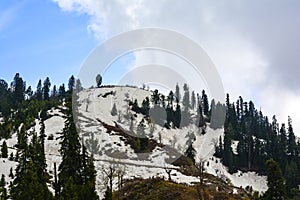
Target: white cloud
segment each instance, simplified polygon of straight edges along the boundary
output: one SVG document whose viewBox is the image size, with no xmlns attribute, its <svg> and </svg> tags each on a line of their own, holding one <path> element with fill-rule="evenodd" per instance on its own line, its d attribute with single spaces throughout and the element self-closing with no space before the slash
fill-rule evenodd
<svg viewBox="0 0 300 200">
<path fill-rule="evenodd" d="M 278 79 L 286 69 L 277 64 L 287 59 L 289 63 L 298 61 L 288 53 L 278 55 L 282 52 L 275 49 L 274 42 L 287 48 L 292 44 L 293 39 L 289 38 L 290 32 L 289 28 L 297 23 L 293 21 L 294 6 L 284 6 L 279 3 L 270 5 L 263 4 L 258 7 L 255 3 L 236 1 L 229 2 L 225 1 L 193 1 L 163 0 L 159 1 L 145 0 L 113 0 L 109 1 L 75 0 L 54 0 L 63 10 L 88 14 L 90 18 L 88 29 L 100 42 L 116 34 L 137 28 L 146 27 L 160 27 L 174 30 L 183 33 L 197 42 L 205 49 L 216 65 L 223 80 L 226 92 L 232 93 L 232 100 L 241 95 L 246 99 L 253 99 L 257 104 L 261 105 L 267 114 L 276 114 L 282 120 L 286 121 L 287 115 L 291 115 L 295 125 L 300 123 L 299 108 L 298 103 L 300 98 L 300 94 L 295 94 L 288 84 L 288 79 Z M 136 54 L 137 63 L 147 63 L 145 56 Z M 277 15 L 280 11 L 288 13 L 287 15 Z M 295 129 L 300 136 L 300 126 Z M 285 37 L 280 37 L 281 30 Z M 163 60 L 168 57 L 158 59 Z M 292 70 L 297 72 L 297 68 Z"/>
</svg>

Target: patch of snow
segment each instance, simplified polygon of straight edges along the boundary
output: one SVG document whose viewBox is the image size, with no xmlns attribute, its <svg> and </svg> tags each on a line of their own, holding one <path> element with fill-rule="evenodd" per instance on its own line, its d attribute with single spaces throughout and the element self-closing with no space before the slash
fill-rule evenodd
<svg viewBox="0 0 300 200">
<path fill-rule="evenodd" d="M 233 153 L 233 154 L 238 155 L 237 146 L 238 148 L 239 141 L 232 140 L 231 142 L 231 146 Z"/>
</svg>

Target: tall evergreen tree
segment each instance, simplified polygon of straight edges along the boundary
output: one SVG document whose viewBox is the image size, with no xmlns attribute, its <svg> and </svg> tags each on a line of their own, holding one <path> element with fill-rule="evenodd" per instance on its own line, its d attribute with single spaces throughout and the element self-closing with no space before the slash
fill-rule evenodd
<svg viewBox="0 0 300 200">
<path fill-rule="evenodd" d="M 1 157 L 3 158 L 7 158 L 8 156 L 8 151 L 6 141 L 4 140 L 1 147 Z"/>
<path fill-rule="evenodd" d="M 51 84 L 49 77 L 47 77 L 44 82 L 43 85 L 42 91 L 43 95 L 43 99 L 45 100 L 49 100 L 50 96 L 49 92 L 50 94 L 50 90 Z"/>
<path fill-rule="evenodd" d="M 84 200 L 88 198 L 92 200 L 99 199 L 95 191 L 96 172 L 93 163 L 93 158 L 88 156 L 85 148 L 83 145 L 82 154 L 81 153 L 81 145 L 79 141 L 79 136 L 77 132 L 73 117 L 72 106 L 72 101 L 69 95 L 66 101 L 67 112 L 66 113 L 67 117 L 65 122 L 65 126 L 63 130 L 62 137 L 60 152 L 62 156 L 62 161 L 59 167 L 59 175 L 58 173 L 59 180 L 58 184 L 61 189 L 60 198 L 63 199 L 80 199 Z M 76 95 L 72 97 L 76 99 Z"/>
<path fill-rule="evenodd" d="M 205 116 L 209 116 L 209 107 L 208 98 L 205 92 L 205 90 L 203 90 L 202 93 L 202 98 L 201 98 L 203 106 L 203 113 Z"/>
<path fill-rule="evenodd" d="M 280 200 L 284 200 L 286 195 L 285 189 L 285 185 L 283 176 L 280 168 L 278 163 L 272 159 L 270 159 L 266 161 L 267 170 L 268 174 L 267 181 L 268 189 L 266 192 L 265 196 L 267 200 L 275 200 L 273 199 Z"/>
<path fill-rule="evenodd" d="M 196 92 L 192 91 L 191 98 L 191 108 L 194 109 L 195 109 L 196 105 L 196 98 L 195 93 Z"/>
<path fill-rule="evenodd" d="M 22 102 L 24 100 L 25 96 L 24 96 L 25 94 L 26 84 L 21 77 L 19 73 L 16 73 L 16 74 L 12 83 L 11 86 L 13 93 L 13 95 L 14 99 L 13 99 L 17 104 Z"/>
<path fill-rule="evenodd" d="M 62 84 L 59 88 L 59 92 L 58 93 L 59 97 L 63 97 L 61 98 L 65 97 L 66 92 L 65 89 L 65 84 Z"/>
<path fill-rule="evenodd" d="M 73 75 L 69 78 L 68 85 L 68 91 L 72 93 L 74 88 L 75 88 L 75 79 Z"/>
<path fill-rule="evenodd" d="M 19 163 L 16 169 L 16 176 L 11 187 L 10 193 L 12 200 L 35 199 L 43 199 L 47 200 L 49 199 L 53 199 L 52 193 L 49 190 L 47 186 L 46 181 L 44 174 L 40 169 L 42 169 L 40 161 L 40 154 L 42 154 L 41 147 L 40 143 L 35 132 L 33 130 L 33 134 L 32 141 L 29 147 L 27 144 L 27 135 L 26 131 L 24 127 L 22 127 L 18 135 L 18 154 L 19 156 L 18 161 Z"/>
<path fill-rule="evenodd" d="M 182 127 L 187 126 L 189 125 L 191 121 L 190 106 L 191 106 L 190 103 L 190 96 L 189 89 L 187 85 L 188 84 L 184 84 L 183 89 L 184 89 L 184 93 L 182 101 L 183 109 L 181 115 L 181 125 Z"/>
<path fill-rule="evenodd" d="M 41 78 L 38 82 L 38 83 L 35 95 L 37 100 L 40 100 L 38 101 L 42 100 L 43 97 L 42 84 Z"/>
<path fill-rule="evenodd" d="M 288 118 L 288 131 L 287 135 L 288 133 L 287 149 L 287 153 L 290 159 L 294 158 L 296 155 L 296 139 L 293 129 L 292 124 L 292 120 L 289 116 Z"/>
<path fill-rule="evenodd" d="M 176 98 L 179 103 L 181 99 L 180 90 L 178 83 L 176 84 L 175 93 L 175 98 Z"/>
<path fill-rule="evenodd" d="M 57 90 L 56 85 L 54 85 L 51 93 L 51 97 L 54 98 L 58 95 L 58 94 Z"/>
<path fill-rule="evenodd" d="M 65 126 L 62 133 L 62 138 L 60 152 L 62 156 L 62 161 L 60 165 L 59 166 L 59 175 L 58 173 L 59 181 L 59 185 L 64 189 L 65 185 L 68 181 L 71 176 L 73 181 L 75 185 L 77 185 L 81 183 L 81 179 L 80 175 L 81 171 L 81 157 L 80 155 L 81 145 L 79 141 L 79 137 L 76 128 L 76 126 L 74 122 L 72 110 L 72 102 L 70 97 L 69 96 L 66 103 L 67 109 L 67 114 L 66 112 L 67 117 L 65 122 Z"/>
</svg>

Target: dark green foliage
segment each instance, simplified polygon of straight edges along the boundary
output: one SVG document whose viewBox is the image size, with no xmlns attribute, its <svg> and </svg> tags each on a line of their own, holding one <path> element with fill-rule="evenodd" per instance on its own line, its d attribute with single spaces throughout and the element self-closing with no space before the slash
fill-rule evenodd
<svg viewBox="0 0 300 200">
<path fill-rule="evenodd" d="M 64 185 L 64 188 L 60 195 L 60 198 L 58 199 L 65 200 L 79 200 L 78 193 L 78 188 L 75 184 L 73 180 L 73 178 L 71 175 L 67 180 Z"/>
<path fill-rule="evenodd" d="M 1 148 L 1 157 L 3 158 L 7 158 L 8 156 L 8 151 L 6 141 L 3 141 Z"/>
<path fill-rule="evenodd" d="M 46 184 L 45 172 L 40 158 L 43 151 L 41 151 L 41 146 L 40 142 L 37 137 L 35 132 L 32 133 L 33 135 L 31 144 L 28 147 L 27 142 L 27 135 L 26 131 L 23 126 L 18 134 L 18 150 L 17 154 L 19 163 L 16 170 L 16 177 L 13 182 L 10 194 L 12 199 L 53 199 L 52 193 L 49 190 Z"/>
<path fill-rule="evenodd" d="M 151 101 L 156 105 L 158 105 L 160 102 L 160 96 L 157 89 L 155 90 L 154 91 L 151 97 Z"/>
<path fill-rule="evenodd" d="M 50 96 L 50 85 L 51 87 L 50 79 L 47 77 L 44 82 L 43 85 L 42 91 L 43 95 L 43 99 L 45 100 L 49 100 Z"/>
<path fill-rule="evenodd" d="M 265 194 L 264 197 L 265 195 L 266 200 L 270 200 L 274 199 L 283 200 L 285 199 L 285 188 L 284 179 L 280 168 L 278 163 L 273 160 L 274 159 L 270 159 L 266 161 L 267 170 L 268 174 L 267 180 L 268 184 L 268 189 Z"/>
<path fill-rule="evenodd" d="M 62 84 L 59 88 L 58 94 L 60 98 L 61 97 L 64 98 L 66 94 L 65 88 L 65 84 Z"/>
<path fill-rule="evenodd" d="M 80 161 L 81 157 L 80 156 L 81 144 L 80 146 L 79 138 L 73 118 L 72 107 L 72 102 L 70 98 L 66 103 L 67 103 L 67 107 L 68 109 L 66 114 L 67 116 L 64 129 L 63 128 L 62 138 L 60 152 L 62 156 L 62 161 L 59 167 L 59 183 L 62 188 L 67 182 L 70 176 L 71 177 L 72 177 L 75 184 L 79 184 L 80 182 L 80 169 L 81 171 Z"/>
<path fill-rule="evenodd" d="M 2 200 L 3 198 L 3 200 L 7 199 L 7 189 L 5 187 L 6 185 L 5 176 L 6 175 L 2 174 L 0 182 L 0 199 Z"/>
<path fill-rule="evenodd" d="M 99 88 L 101 86 L 102 82 L 102 77 L 99 73 L 96 77 L 96 86 Z"/>
<path fill-rule="evenodd" d="M 36 91 L 35 96 L 38 101 L 41 101 L 43 97 L 42 85 L 41 78 L 38 83 Z"/>
<path fill-rule="evenodd" d="M 143 150 L 147 149 L 149 140 L 145 134 L 145 128 L 144 119 L 142 119 L 142 120 L 139 124 L 137 128 L 137 146 L 139 151 L 145 151 Z"/>
<path fill-rule="evenodd" d="M 6 175 L 2 174 L 0 182 L 0 186 L 1 188 L 5 187 L 6 183 L 5 180 L 5 176 Z"/>
<path fill-rule="evenodd" d="M 11 98 L 11 94 L 8 90 L 8 85 L 6 81 L 1 79 L 0 80 L 0 110 L 1 112 L 4 117 L 8 117 L 9 113 L 10 113 L 10 109 L 12 105 L 11 106 L 11 101 L 10 101 L 12 97 Z M 0 132 L 2 136 L 2 132 L 0 128 Z M 0 127 L 1 129 L 1 124 Z"/>
<path fill-rule="evenodd" d="M 23 80 L 19 74 L 20 73 L 17 73 L 14 78 L 12 83 L 11 84 L 11 88 L 13 93 L 13 97 L 14 105 L 16 106 L 22 102 L 24 100 L 25 96 L 24 97 L 25 93 L 26 84 Z"/>
<path fill-rule="evenodd" d="M 70 96 L 66 101 L 67 111 L 66 113 L 67 117 L 63 131 L 60 152 L 62 156 L 62 161 L 59 167 L 59 172 L 58 176 L 59 178 L 58 185 L 60 191 L 60 199 L 98 199 L 95 189 L 96 173 L 93 162 L 93 157 L 89 157 L 84 146 L 83 145 L 81 154 L 81 145 L 79 141 L 79 137 L 76 128 L 73 117 L 72 102 Z"/>
<path fill-rule="evenodd" d="M 205 116 L 209 116 L 209 107 L 208 98 L 205 92 L 205 90 L 203 90 L 202 93 L 201 102 L 202 100 L 203 109 L 203 113 Z"/>
<path fill-rule="evenodd" d="M 74 88 L 75 88 L 75 79 L 73 75 L 69 78 L 68 85 L 68 90 L 71 94 L 72 93 Z"/>
<path fill-rule="evenodd" d="M 112 200 L 112 191 L 108 186 L 105 192 L 104 199 L 105 200 Z"/>
<path fill-rule="evenodd" d="M 269 122 L 268 117 L 264 116 L 262 112 L 256 109 L 252 101 L 246 103 L 240 96 L 235 104 L 230 102 L 229 95 L 227 95 L 226 102 L 226 117 L 224 126 L 225 134 L 224 141 L 220 142 L 216 147 L 216 156 L 220 157 L 225 165 L 232 171 L 236 169 L 249 170 L 253 170 L 262 173 L 266 173 L 267 169 L 265 163 L 268 159 L 272 158 L 277 161 L 286 181 L 286 189 L 288 197 L 292 197 L 291 192 L 292 188 L 297 188 L 300 183 L 300 164 L 299 143 L 296 143 L 296 138 L 293 130 L 291 117 L 288 118 L 288 124 L 287 128 L 283 123 L 280 128 L 275 116 L 272 117 L 272 122 Z M 234 139 L 238 144 L 237 149 L 237 155 L 232 154 L 231 143 Z"/>
<path fill-rule="evenodd" d="M 78 196 L 80 197 L 78 198 L 83 200 L 85 199 L 96 200 L 98 199 L 98 195 L 97 195 L 95 186 L 96 180 L 96 172 L 95 167 L 93 161 L 93 156 L 88 156 L 86 151 L 85 148 L 86 147 L 83 147 L 82 160 L 82 164 L 81 164 L 83 168 L 82 171 L 82 185 L 79 186 L 79 190 L 80 192 Z"/>
<path fill-rule="evenodd" d="M 14 176 L 12 168 L 10 168 L 9 178 L 10 177 L 12 179 L 14 179 Z"/>
<path fill-rule="evenodd" d="M 150 103 L 150 101 L 148 97 L 147 97 L 143 100 L 142 105 L 142 111 L 141 109 L 142 114 L 143 114 L 147 117 L 149 117 Z"/>
</svg>

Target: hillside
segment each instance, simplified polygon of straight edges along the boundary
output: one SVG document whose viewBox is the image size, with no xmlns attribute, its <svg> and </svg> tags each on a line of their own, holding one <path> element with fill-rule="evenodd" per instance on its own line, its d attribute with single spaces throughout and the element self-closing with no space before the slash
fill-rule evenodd
<svg viewBox="0 0 300 200">
<path fill-rule="evenodd" d="M 205 163 L 205 172 L 230 182 L 237 187 L 241 187 L 251 186 L 253 189 L 261 192 L 267 190 L 266 181 L 266 177 L 260 176 L 253 172 L 229 174 L 226 167 L 222 164 L 219 158 L 214 157 L 215 152 L 214 148 L 219 138 L 223 133 L 222 129 L 213 130 L 208 125 L 206 129 L 206 134 L 202 135 L 201 130 L 192 124 L 183 128 L 174 128 L 168 129 L 156 124 L 145 123 L 145 133 L 151 140 L 151 148 L 143 152 L 136 151 L 131 139 L 136 137 L 134 133 L 143 117 L 142 114 L 133 112 L 128 106 L 128 102 L 136 99 L 140 105 L 146 97 L 151 97 L 152 92 L 132 87 L 106 87 L 84 90 L 79 93 L 78 101 L 79 105 L 73 109 L 78 109 L 78 129 L 80 136 L 86 145 L 89 152 L 93 153 L 97 172 L 97 180 L 96 184 L 98 193 L 102 197 L 106 189 L 106 178 L 103 171 L 111 166 L 122 170 L 124 175 L 124 179 L 159 177 L 168 179 L 167 169 L 171 169 L 171 180 L 177 183 L 191 184 L 198 182 L 198 178 L 187 174 L 182 171 L 179 166 L 172 164 L 178 158 L 183 155 L 187 147 L 186 145 L 191 137 L 195 137 L 193 146 L 196 151 L 196 162 L 200 161 Z M 50 181 L 54 182 L 54 162 L 58 166 L 62 160 L 59 152 L 60 144 L 60 135 L 64 127 L 65 115 L 65 106 L 58 106 L 47 111 L 47 119 L 44 121 L 46 138 L 45 143 L 45 150 L 47 165 L 47 169 L 51 177 Z M 4 158 L 1 172 L 8 178 L 11 166 L 14 171 L 17 163 Z M 15 133 L 11 138 L 6 140 L 8 147 L 8 154 L 12 153 L 16 154 L 17 134 Z M 40 130 L 41 123 L 40 119 L 35 119 L 35 125 L 27 131 Z M 131 122 L 125 115 L 130 112 L 134 115 L 133 126 L 131 128 Z M 116 116 L 112 116 L 111 111 L 115 103 L 118 113 Z M 117 189 L 117 179 L 113 180 L 114 189 Z M 93 148 L 91 141 L 97 141 Z M 7 182 L 12 180 L 7 178 Z M 4 139 L 0 141 L 2 143 Z"/>
</svg>

